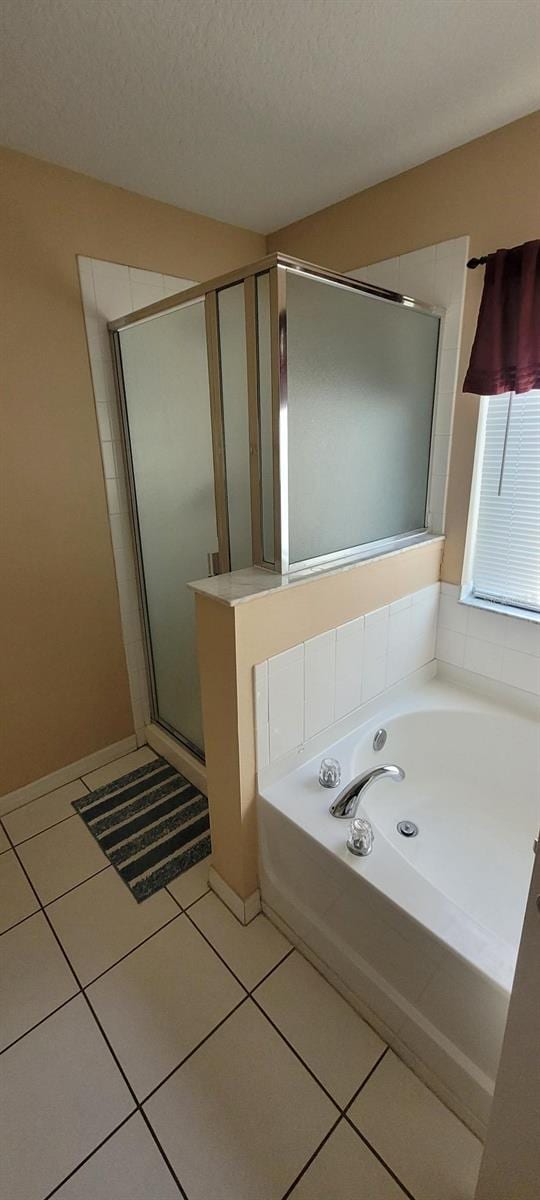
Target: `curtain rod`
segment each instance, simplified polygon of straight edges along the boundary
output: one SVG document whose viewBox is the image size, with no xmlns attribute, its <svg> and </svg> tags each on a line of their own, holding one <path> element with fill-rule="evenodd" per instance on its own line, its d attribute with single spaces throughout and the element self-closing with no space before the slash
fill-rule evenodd
<svg viewBox="0 0 540 1200">
<path fill-rule="evenodd" d="M 487 264 L 488 259 L 488 255 L 477 258 L 472 258 L 468 260 L 466 265 L 468 269 L 476 269 L 478 266 Z"/>
</svg>

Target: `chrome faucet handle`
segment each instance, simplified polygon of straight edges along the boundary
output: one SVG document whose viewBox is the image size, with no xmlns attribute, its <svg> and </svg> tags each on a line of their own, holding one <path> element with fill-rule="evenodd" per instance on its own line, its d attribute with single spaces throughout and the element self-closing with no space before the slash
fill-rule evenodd
<svg viewBox="0 0 540 1200">
<path fill-rule="evenodd" d="M 370 854 L 373 848 L 374 834 L 373 829 L 369 821 L 363 817 L 354 817 L 349 826 L 347 841 L 347 847 L 350 852 L 357 856 L 366 856 Z"/>
<path fill-rule="evenodd" d="M 333 788 L 339 785 L 341 778 L 341 765 L 337 759 L 330 757 L 325 757 L 321 763 L 319 773 L 319 782 L 322 787 L 327 788 Z"/>
</svg>

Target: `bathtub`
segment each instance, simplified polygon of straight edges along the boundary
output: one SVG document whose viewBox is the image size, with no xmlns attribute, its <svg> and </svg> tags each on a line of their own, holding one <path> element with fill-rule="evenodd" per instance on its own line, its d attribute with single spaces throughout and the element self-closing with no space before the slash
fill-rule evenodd
<svg viewBox="0 0 540 1200">
<path fill-rule="evenodd" d="M 428 680 L 424 678 L 392 689 L 362 712 L 356 728 L 330 745 L 315 744 L 316 754 L 279 778 L 279 770 L 263 773 L 259 782 L 258 811 L 261 897 L 264 910 L 431 1087 L 481 1136 L 487 1124 L 533 860 L 533 841 L 539 825 L 538 727 L 529 703 L 518 705 L 459 686 L 440 675 Z M 339 792 L 321 788 L 317 774 L 323 752 L 338 758 L 342 767 L 342 786 L 369 767 L 394 762 L 406 771 L 404 782 L 381 779 L 368 790 L 358 812 L 370 819 L 375 835 L 372 855 L 357 858 L 346 849 L 347 821 L 331 817 L 328 806 Z M 398 820 L 414 821 L 420 833 L 407 839 L 397 831 Z M 384 750 L 373 751 L 373 736 L 381 725 L 388 731 Z"/>
</svg>

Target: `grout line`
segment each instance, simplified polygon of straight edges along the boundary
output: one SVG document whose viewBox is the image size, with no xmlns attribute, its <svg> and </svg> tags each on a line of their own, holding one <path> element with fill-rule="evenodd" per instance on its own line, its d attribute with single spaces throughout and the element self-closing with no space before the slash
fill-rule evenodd
<svg viewBox="0 0 540 1200">
<path fill-rule="evenodd" d="M 201 1040 L 201 1041 L 188 1052 L 183 1059 L 176 1064 L 158 1084 L 156 1084 L 140 1103 L 141 1106 L 145 1105 L 171 1078 L 226 1022 L 232 1015 L 251 998 L 247 993 Z"/>
<path fill-rule="evenodd" d="M 384 1049 L 350 1100 L 343 1110 L 343 1114 L 346 1115 L 360 1093 L 368 1082 L 379 1066 L 389 1049 L 389 1045 L 385 1045 Z"/>
<path fill-rule="evenodd" d="M 60 1009 L 79 995 L 82 995 L 135 1104 L 135 1108 L 116 1128 L 120 1128 L 137 1110 L 141 1114 L 179 1190 L 183 1200 L 187 1200 L 186 1194 L 175 1171 L 162 1147 L 143 1107 L 151 1098 L 200 1048 L 238 1009 L 250 999 L 261 1014 L 278 1034 L 308 1073 L 325 1094 L 339 1114 L 333 1125 L 284 1196 L 282 1200 L 286 1200 L 293 1188 L 307 1169 L 338 1124 L 341 1119 L 345 1119 L 395 1181 L 402 1189 L 409 1200 L 416 1200 L 384 1160 L 347 1115 L 347 1111 L 379 1065 L 388 1049 L 387 1045 L 344 1110 L 337 1102 L 279 1028 L 273 1021 L 258 1002 L 253 993 L 259 985 L 281 965 L 296 949 L 293 945 L 286 953 L 256 985 L 249 991 L 202 931 L 198 927 L 186 909 L 184 912 L 191 924 L 200 934 L 245 992 L 242 998 L 223 1018 L 148 1094 L 143 1100 L 139 1101 L 134 1090 L 100 1021 L 85 990 L 90 984 L 83 986 L 72 965 L 48 914 L 41 902 L 30 877 L 18 855 L 17 850 L 6 830 L 6 835 L 11 842 L 11 846 L 34 894 L 57 943 L 79 987 L 80 991 L 59 1006 Z M 67 1178 L 71 1177 L 100 1147 L 98 1145 L 82 1162 L 77 1165 Z M 64 1178 L 44 1200 L 52 1196 L 66 1180 Z M 170 924 L 183 913 L 179 912 L 165 924 Z M 136 946 L 122 957 L 126 958 L 140 947 Z M 104 1144 L 116 1132 L 115 1128 L 100 1145 Z M 143 941 L 147 941 L 161 930 L 156 930 Z M 42 1024 L 48 1018 L 46 1017 L 36 1024 Z M 102 974 L 106 973 L 113 968 L 109 967 Z M 18 1041 L 25 1037 L 26 1033 L 16 1040 Z"/>
<path fill-rule="evenodd" d="M 407 1187 L 383 1158 L 368 1139 L 352 1121 L 348 1115 L 344 1113 L 344 1118 L 350 1126 L 361 1139 L 373 1155 L 385 1169 L 402 1190 L 409 1200 L 415 1200 L 414 1195 L 409 1191 Z"/>
<path fill-rule="evenodd" d="M 14 843 L 14 845 L 20 846 L 40 836 L 44 833 L 56 828 L 67 821 L 78 815 L 75 809 L 72 813 L 47 826 L 35 833 L 27 836 Z"/>
<path fill-rule="evenodd" d="M 81 989 L 78 987 L 76 991 L 44 1016 L 37 1021 L 24 1032 L 15 1038 L 0 1050 L 0 1057 L 25 1037 L 36 1029 L 46 1021 L 50 1016 L 54 1015 L 79 995 L 81 994 Z"/>
<path fill-rule="evenodd" d="M 101 1034 L 132 1098 L 135 1105 L 134 1111 L 139 1111 L 150 1129 L 169 1171 L 178 1187 L 183 1200 L 187 1200 L 186 1194 L 183 1189 L 180 1182 L 159 1142 L 154 1130 L 150 1126 L 146 1116 L 143 1112 L 134 1090 L 107 1035 L 75 970 L 45 908 L 42 905 L 36 890 L 28 873 L 12 842 L 12 847 L 19 863 L 37 900 L 52 933 L 80 989 L 81 994 L 95 1023 Z"/>
<path fill-rule="evenodd" d="M 16 805 L 11 809 L 1 814 L 0 821 L 2 821 L 7 816 L 23 810 L 31 804 L 35 803 L 39 800 L 43 800 L 61 788 L 69 786 L 70 783 L 81 783 L 84 788 L 88 791 L 90 791 L 82 777 L 76 777 L 75 779 L 71 780 L 64 784 L 29 800 L 20 805 Z"/>
<path fill-rule="evenodd" d="M 119 958 L 115 960 L 112 964 L 82 985 L 84 989 L 89 988 L 131 955 L 137 951 L 151 939 L 178 919 L 183 913 L 177 912 L 163 924 L 154 930 Z"/>
<path fill-rule="evenodd" d="M 131 1120 L 136 1113 L 136 1110 L 129 1113 L 90 1153 L 86 1155 L 68 1175 L 49 1192 L 46 1195 L 42 1200 L 49 1200 L 90 1160 L 127 1122 Z"/>
<path fill-rule="evenodd" d="M 298 1183 L 305 1174 L 324 1146 L 339 1125 L 342 1119 L 341 1112 L 325 1136 L 296 1176 L 291 1184 L 283 1195 L 282 1200 L 287 1200 L 296 1187 Z"/>
<path fill-rule="evenodd" d="M 26 921 L 37 915 L 38 912 L 41 911 L 41 905 L 40 905 L 26 916 L 13 923 L 14 924 L 1 931 L 0 938 L 20 925 Z M 14 849 L 11 846 L 10 849 Z"/>
<path fill-rule="evenodd" d="M 318 1078 L 313 1071 L 288 1039 L 258 1002 L 252 994 L 250 998 L 260 1012 L 279 1035 L 291 1051 L 331 1102 L 334 1107 L 338 1109 L 340 1116 L 343 1115 L 343 1108 L 331 1094 L 326 1087 Z"/>
<path fill-rule="evenodd" d="M 108 861 L 105 866 L 99 869 L 77 883 L 59 895 L 44 902 L 40 898 L 36 888 L 31 884 L 32 888 L 36 895 L 44 911 L 58 901 L 101 873 L 110 868 L 111 865 Z M 17 855 L 18 860 L 23 868 L 25 869 L 19 856 Z M 17 854 L 17 848 L 14 844 L 13 849 Z"/>
<path fill-rule="evenodd" d="M 216 955 L 222 963 L 233 976 L 236 981 L 242 988 L 246 995 L 250 995 L 249 990 L 232 968 L 229 965 L 221 954 L 211 942 L 201 929 L 200 929 L 187 910 L 183 910 L 186 916 L 192 925 Z"/>
<path fill-rule="evenodd" d="M 285 955 L 265 974 L 251 990 L 249 994 L 252 996 L 255 991 L 289 958 L 297 948 L 292 945 Z"/>
</svg>

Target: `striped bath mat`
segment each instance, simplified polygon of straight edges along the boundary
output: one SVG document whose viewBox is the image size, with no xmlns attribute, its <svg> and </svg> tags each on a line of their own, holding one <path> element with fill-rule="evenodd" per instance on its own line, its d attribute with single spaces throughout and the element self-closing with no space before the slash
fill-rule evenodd
<svg viewBox="0 0 540 1200">
<path fill-rule="evenodd" d="M 207 799 L 163 758 L 157 758 L 149 763 L 73 802 L 75 808 L 136 899 L 141 902 L 209 854 L 211 847 Z"/>
</svg>

